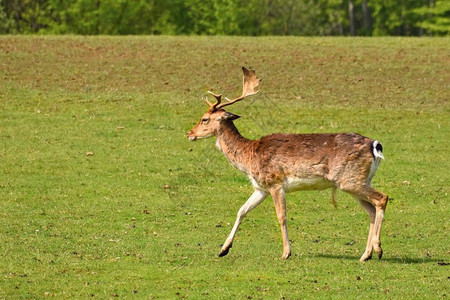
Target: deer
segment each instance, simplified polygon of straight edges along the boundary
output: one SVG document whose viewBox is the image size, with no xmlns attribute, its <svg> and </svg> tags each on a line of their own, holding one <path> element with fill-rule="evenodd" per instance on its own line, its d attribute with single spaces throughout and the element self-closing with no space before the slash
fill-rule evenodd
<svg viewBox="0 0 450 300">
<path fill-rule="evenodd" d="M 194 141 L 215 136 L 217 147 L 232 165 L 247 175 L 253 185 L 254 191 L 245 203 L 238 210 L 236 219 L 230 233 L 224 243 L 218 256 L 222 257 L 228 254 L 240 224 L 247 213 L 254 209 L 270 195 L 273 199 L 276 215 L 281 229 L 283 248 L 281 259 L 287 259 L 292 255 L 288 236 L 286 210 L 286 193 L 305 190 L 321 190 L 331 188 L 331 197 L 334 205 L 336 189 L 347 193 L 354 197 L 366 211 L 370 220 L 369 232 L 365 250 L 360 259 L 361 262 L 371 259 L 374 251 L 381 260 L 383 254 L 380 238 L 381 228 L 388 199 L 388 196 L 371 187 L 371 181 L 381 162 L 384 157 L 382 144 L 376 140 L 371 139 L 356 133 L 332 133 L 290 134 L 276 133 L 264 136 L 257 140 L 250 140 L 240 134 L 234 123 L 240 116 L 223 109 L 257 93 L 261 81 L 253 70 L 242 67 L 243 75 L 243 90 L 242 95 L 232 100 L 226 98 L 226 102 L 222 102 L 222 95 L 208 91 L 217 101 L 213 104 L 207 98 L 202 100 L 210 107 L 200 120 L 187 134 L 189 140 Z"/>
</svg>

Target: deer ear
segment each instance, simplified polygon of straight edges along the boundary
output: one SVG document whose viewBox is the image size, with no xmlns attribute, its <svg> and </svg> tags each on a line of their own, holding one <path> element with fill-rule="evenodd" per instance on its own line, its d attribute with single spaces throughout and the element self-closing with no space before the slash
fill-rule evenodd
<svg viewBox="0 0 450 300">
<path fill-rule="evenodd" d="M 241 117 L 241 116 L 228 112 L 225 112 L 224 117 L 223 115 L 223 119 L 230 120 L 235 120 Z"/>
</svg>

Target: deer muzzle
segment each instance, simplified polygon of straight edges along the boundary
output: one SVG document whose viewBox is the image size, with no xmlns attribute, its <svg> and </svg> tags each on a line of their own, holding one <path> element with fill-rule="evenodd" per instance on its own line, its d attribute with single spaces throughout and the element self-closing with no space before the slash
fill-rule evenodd
<svg viewBox="0 0 450 300">
<path fill-rule="evenodd" d="M 194 141 L 198 138 L 194 135 L 193 134 L 192 130 L 191 129 L 186 135 L 189 140 L 192 141 Z"/>
</svg>

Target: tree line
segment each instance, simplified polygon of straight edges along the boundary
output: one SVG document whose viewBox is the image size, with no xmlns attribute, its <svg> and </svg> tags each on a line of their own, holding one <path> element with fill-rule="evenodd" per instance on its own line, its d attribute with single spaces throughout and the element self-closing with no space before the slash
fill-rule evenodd
<svg viewBox="0 0 450 300">
<path fill-rule="evenodd" d="M 450 35 L 450 0 L 445 0 L 0 0 L 0 34 L 70 34 L 93 35 L 126 35 L 143 34 L 160 35 L 233 35 L 256 36 L 264 35 L 335 36 L 375 36 L 394 35 L 399 36 Z"/>
</svg>

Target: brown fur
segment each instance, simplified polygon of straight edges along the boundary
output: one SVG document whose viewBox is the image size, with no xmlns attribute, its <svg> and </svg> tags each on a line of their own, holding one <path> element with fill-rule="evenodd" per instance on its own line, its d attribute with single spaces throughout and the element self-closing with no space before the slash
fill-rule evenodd
<svg viewBox="0 0 450 300">
<path fill-rule="evenodd" d="M 258 140 L 249 140 L 240 135 L 232 121 L 225 121 L 217 133 L 218 142 L 223 153 L 233 165 L 240 165 L 240 169 L 255 179 L 260 186 L 267 189 L 274 185 L 282 184 L 285 179 L 291 177 L 296 177 L 313 179 L 318 177 L 323 178 L 339 189 L 352 188 L 348 185 L 364 185 L 369 172 L 373 157 L 370 145 L 375 141 L 355 133 L 319 134 L 274 134 L 265 136 Z M 353 173 L 355 168 L 359 170 L 358 174 Z"/>
<path fill-rule="evenodd" d="M 255 190 L 245 204 L 239 209 L 234 226 L 223 246 L 219 256 L 228 254 L 238 228 L 244 216 L 258 205 L 270 194 L 273 199 L 283 239 L 283 259 L 288 258 L 291 254 L 287 230 L 285 193 L 300 190 L 314 190 L 332 188 L 332 200 L 335 205 L 334 193 L 337 188 L 352 195 L 368 213 L 370 220 L 369 234 L 365 251 L 360 260 L 364 261 L 370 259 L 374 250 L 381 259 L 382 253 L 380 238 L 381 226 L 388 199 L 386 195 L 373 189 L 369 184 L 382 156 L 380 151 L 377 158 L 374 151 L 377 142 L 369 138 L 353 133 L 311 134 L 285 134 L 277 133 L 265 136 L 258 140 L 250 140 L 242 136 L 233 123 L 239 116 L 225 111 L 223 107 L 241 100 L 247 96 L 257 94 L 256 88 L 260 81 L 254 72 L 244 68 L 244 82 L 243 95 L 229 102 L 221 104 L 221 95 L 211 94 L 218 100 L 215 104 L 205 101 L 210 107 L 198 123 L 187 135 L 192 141 L 213 136 L 217 137 L 217 145 L 231 163 L 250 178 Z"/>
<path fill-rule="evenodd" d="M 309 190 L 329 188 L 337 188 L 354 196 L 368 212 L 372 223 L 366 252 L 360 260 L 366 260 L 371 258 L 373 248 L 381 258 L 382 252 L 380 245 L 379 236 L 375 233 L 380 230 L 371 228 L 376 224 L 381 228 L 381 221 L 376 222 L 376 215 L 384 214 L 387 201 L 387 196 L 371 188 L 367 182 L 373 160 L 372 146 L 375 140 L 353 133 L 311 134 L 282 134 L 278 133 L 265 136 L 258 140 L 249 140 L 241 135 L 231 119 L 238 117 L 221 109 L 219 110 L 210 110 L 204 115 L 199 123 L 188 133 L 189 137 L 199 138 L 213 135 L 217 137 L 217 145 L 231 163 L 236 167 L 248 175 L 256 189 L 269 192 L 274 199 L 277 214 L 282 230 L 285 250 L 282 258 L 290 257 L 290 248 L 287 238 L 285 202 L 285 192 L 300 190 Z M 300 183 L 290 191 L 288 182 L 298 179 Z M 221 256 L 225 255 L 231 247 L 231 243 L 221 251 Z"/>
</svg>

